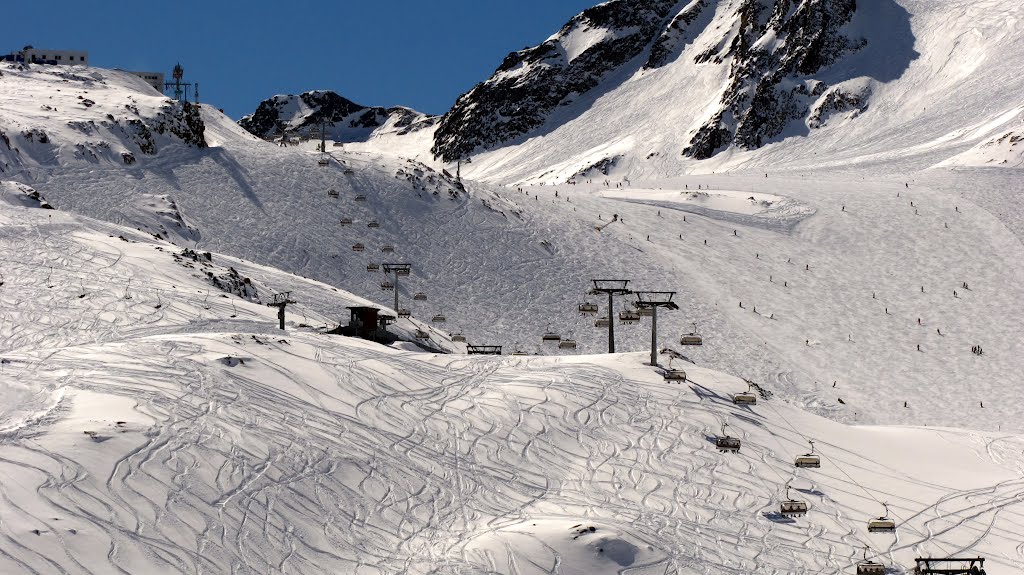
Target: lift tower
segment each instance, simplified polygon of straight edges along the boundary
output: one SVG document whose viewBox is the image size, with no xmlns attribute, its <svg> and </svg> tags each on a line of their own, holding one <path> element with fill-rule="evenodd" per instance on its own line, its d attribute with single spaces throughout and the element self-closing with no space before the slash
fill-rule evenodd
<svg viewBox="0 0 1024 575">
<path fill-rule="evenodd" d="M 630 280 L 619 280 L 593 279 L 594 287 L 589 290 L 590 294 L 608 294 L 608 353 L 615 353 L 614 328 L 614 296 L 619 295 L 628 295 L 633 292 L 627 287 Z"/>
<path fill-rule="evenodd" d="M 648 309 L 652 310 L 652 316 L 651 360 L 649 365 L 657 367 L 657 314 L 658 308 L 664 308 L 670 310 L 675 310 L 680 309 L 672 300 L 676 292 L 662 291 L 638 291 L 634 293 L 638 298 L 634 305 L 640 309 Z"/>
</svg>

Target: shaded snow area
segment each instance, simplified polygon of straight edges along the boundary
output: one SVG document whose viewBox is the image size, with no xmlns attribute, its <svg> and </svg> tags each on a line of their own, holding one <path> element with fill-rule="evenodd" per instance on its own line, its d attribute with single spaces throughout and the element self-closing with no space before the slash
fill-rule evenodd
<svg viewBox="0 0 1024 575">
<path fill-rule="evenodd" d="M 274 310 L 246 296 L 214 291 L 199 259 L 173 257 L 173 246 L 123 228 L 37 208 L 0 207 L 3 253 L 18 255 L 4 266 L 0 431 L 0 573 L 503 573 L 530 574 L 850 573 L 868 545 L 870 557 L 900 573 L 917 555 L 984 555 L 992 573 L 1024 569 L 1019 533 L 1024 440 L 1015 434 L 918 427 L 851 426 L 815 416 L 766 391 L 754 406 L 735 406 L 730 395 L 748 389 L 738 377 L 688 364 L 683 383 L 667 383 L 642 353 L 568 357 L 483 357 L 429 354 L 325 334 L 314 326 L 329 321 L 329 311 L 361 301 L 334 288 L 215 254 L 208 261 L 232 265 L 262 293 L 287 283 L 304 302 L 285 332 L 276 329 Z M 899 524 L 895 534 L 867 532 L 867 521 L 886 511 Z M 819 469 L 795 469 L 793 457 L 808 452 L 810 439 L 822 462 Z M 805 516 L 785 517 L 778 510 L 788 496 L 810 506 Z M 723 429 L 742 443 L 739 453 L 722 453 L 715 448 Z"/>
</svg>

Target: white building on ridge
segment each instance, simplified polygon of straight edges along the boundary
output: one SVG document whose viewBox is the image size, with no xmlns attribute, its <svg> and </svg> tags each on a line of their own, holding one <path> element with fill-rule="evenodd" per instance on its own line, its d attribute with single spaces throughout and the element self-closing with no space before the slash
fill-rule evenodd
<svg viewBox="0 0 1024 575">
<path fill-rule="evenodd" d="M 125 71 L 143 79 L 158 92 L 163 93 L 164 91 L 164 74 L 160 72 L 130 71 Z"/>
<path fill-rule="evenodd" d="M 27 45 L 21 52 L 25 62 L 34 63 L 53 63 L 59 65 L 88 65 L 88 51 L 37 49 Z"/>
</svg>

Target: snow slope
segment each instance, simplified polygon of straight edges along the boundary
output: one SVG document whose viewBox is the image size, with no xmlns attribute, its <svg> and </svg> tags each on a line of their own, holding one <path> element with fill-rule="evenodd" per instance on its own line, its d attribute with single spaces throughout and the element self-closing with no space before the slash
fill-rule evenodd
<svg viewBox="0 0 1024 575">
<path fill-rule="evenodd" d="M 254 138 L 206 105 L 202 109 L 208 148 L 199 149 L 172 142 L 132 166 L 66 162 L 56 166 L 32 165 L 17 175 L 59 208 L 135 227 L 185 245 L 240 257 L 342 287 L 390 308 L 392 294 L 380 291 L 381 274 L 366 273 L 367 262 L 402 261 L 413 263 L 413 275 L 399 283 L 401 302 L 424 321 L 440 313 L 448 320 L 436 328 L 466 334 L 471 343 L 505 345 L 507 350 L 567 355 L 573 352 L 544 348 L 539 335 L 550 330 L 579 341 L 581 354 L 605 350 L 605 334 L 575 312 L 592 278 L 623 277 L 636 289 L 675 290 L 681 310 L 660 317 L 659 346 L 672 345 L 696 323 L 708 344 L 686 352 L 699 365 L 761 381 L 776 393 L 816 413 L 844 422 L 936 425 L 985 430 L 1022 430 L 1016 407 L 1023 398 L 1014 377 L 1024 366 L 1020 333 L 1023 262 L 1021 211 L 1013 204 L 1020 182 L 998 180 L 989 173 L 920 173 L 912 183 L 865 171 L 742 173 L 634 180 L 623 188 L 581 178 L 576 186 L 539 186 L 519 191 L 470 182 L 464 193 L 451 178 L 415 162 L 381 154 L 333 149 L 329 167 L 320 169 L 311 146 L 281 148 Z M 649 323 L 617 328 L 618 350 L 639 351 L 650 347 Z M 677 202 L 696 187 L 727 202 Z M 27 95 L 46 91 L 27 74 L 15 84 Z M 742 206 L 750 196 L 772 202 L 771 207 Z M 5 107 L 21 106 L 18 96 L 6 91 Z M 621 219 L 598 234 L 594 227 L 608 223 L 612 213 Z M 56 138 L 74 137 L 46 123 Z M 189 233 L 172 233 L 178 220 Z M 970 352 L 980 344 L 984 357 Z M 411 301 L 421 291 L 428 300 Z"/>
<path fill-rule="evenodd" d="M 665 32 L 682 44 L 662 67 L 644 66 L 648 48 L 633 60 L 602 77 L 600 83 L 583 94 L 571 94 L 542 115 L 543 123 L 510 140 L 476 149 L 463 174 L 473 179 L 505 183 L 563 182 L 605 160 L 616 160 L 618 176 L 650 179 L 690 172 L 707 173 L 729 170 L 839 169 L 857 166 L 894 173 L 920 170 L 936 165 L 989 140 L 996 140 L 1021 123 L 1024 85 L 1013 63 L 1024 59 L 1024 36 L 1018 32 L 1024 9 L 1018 1 L 992 0 L 984 2 L 889 0 L 857 4 L 857 15 L 839 31 L 849 38 L 867 38 L 867 46 L 812 74 L 795 75 L 778 86 L 784 92 L 807 83 L 807 117 L 787 123 L 783 131 L 749 150 L 737 145 L 719 149 L 710 160 L 696 161 L 683 155 L 703 126 L 723 108 L 726 87 L 743 70 L 733 40 L 751 2 L 682 2 L 673 10 L 682 15 L 697 10 L 680 32 Z M 471 119 L 499 113 L 493 132 L 519 125 L 516 120 L 492 110 L 489 100 L 478 101 L 487 83 L 463 97 L 478 107 L 464 112 Z M 768 54 L 792 49 L 770 29 L 751 46 Z M 463 116 L 443 120 L 438 145 L 443 147 L 451 139 L 476 137 L 445 125 Z M 545 84 L 514 86 L 526 94 L 545 93 Z M 774 6 L 783 13 L 788 3 L 767 2 L 766 19 Z M 538 75 L 551 64 L 544 60 L 530 64 Z M 577 37 L 564 30 L 558 42 L 568 42 Z M 499 82 L 508 73 L 500 70 L 488 83 Z M 734 120 L 739 124 L 760 121 L 745 116 Z M 726 113 L 723 124 L 735 130 Z M 821 93 L 813 92 L 818 84 L 828 89 Z M 780 109 L 788 96 L 778 95 Z"/>
<path fill-rule="evenodd" d="M 809 414 L 775 396 L 750 407 L 734 407 L 728 396 L 747 387 L 738 378 L 689 364 L 684 384 L 666 383 L 641 354 L 567 357 L 481 357 L 416 353 L 321 333 L 291 322 L 285 333 L 276 329 L 272 309 L 239 296 L 220 297 L 195 260 L 175 261 L 170 245 L 124 228 L 50 210 L 2 205 L 0 211 L 6 262 L 0 294 L 3 349 L 0 356 L 0 571 L 7 573 L 589 573 L 850 573 L 866 544 L 871 558 L 902 574 L 918 555 L 985 555 L 991 574 L 1024 570 L 1020 533 L 1024 439 L 1020 435 L 919 427 L 852 427 Z M 296 307 L 311 324 L 330 322 L 327 310 L 359 300 L 324 285 L 213 253 L 213 264 L 231 263 L 261 291 L 282 283 L 311 304 Z M 787 486 L 811 507 L 807 516 L 789 519 L 777 514 Z M 899 524 L 897 534 L 868 534 L 865 521 L 882 513 L 884 501 Z M 739 454 L 720 454 L 712 444 L 723 424 L 744 443 Z M 808 450 L 808 438 L 822 457 L 821 469 L 794 469 L 791 458 Z"/>
</svg>

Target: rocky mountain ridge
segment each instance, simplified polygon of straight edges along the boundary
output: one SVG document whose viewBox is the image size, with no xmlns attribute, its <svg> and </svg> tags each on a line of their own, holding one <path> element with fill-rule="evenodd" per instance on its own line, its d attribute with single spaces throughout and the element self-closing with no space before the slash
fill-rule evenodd
<svg viewBox="0 0 1024 575">
<path fill-rule="evenodd" d="M 672 65 L 678 59 L 688 59 L 701 66 L 728 67 L 728 79 L 717 102 L 708 102 L 710 109 L 697 128 L 686 134 L 682 154 L 703 160 L 731 145 L 744 149 L 756 149 L 783 133 L 789 123 L 802 120 L 809 129 L 822 125 L 832 113 L 864 111 L 872 94 L 868 87 L 842 88 L 815 77 L 817 73 L 865 47 L 868 41 L 856 31 L 846 29 L 858 11 L 856 0 L 613 0 L 582 12 L 544 43 L 509 55 L 491 78 L 464 94 L 441 120 L 435 135 L 433 153 L 447 162 L 540 133 L 586 109 L 592 101 L 635 76 Z M 668 100 L 664 106 L 681 105 Z"/>
<path fill-rule="evenodd" d="M 347 142 L 364 140 L 377 130 L 385 130 L 401 136 L 432 126 L 436 119 L 406 107 L 367 107 L 351 101 L 332 91 L 310 91 L 296 95 L 277 95 L 260 103 L 256 111 L 244 117 L 238 122 L 241 127 L 260 138 L 269 139 L 280 137 L 282 133 L 301 136 L 319 137 L 322 123 L 325 125 L 327 137 L 335 141 Z"/>
</svg>

